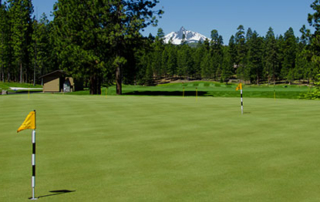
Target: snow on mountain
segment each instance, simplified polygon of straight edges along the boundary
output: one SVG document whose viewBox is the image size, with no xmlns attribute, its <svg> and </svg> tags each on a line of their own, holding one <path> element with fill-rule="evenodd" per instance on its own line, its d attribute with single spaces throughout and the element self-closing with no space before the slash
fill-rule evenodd
<svg viewBox="0 0 320 202">
<path fill-rule="evenodd" d="M 172 44 L 179 45 L 182 43 L 183 35 L 185 36 L 185 41 L 188 43 L 196 43 L 199 41 L 204 41 L 208 38 L 203 35 L 199 33 L 187 30 L 183 27 L 181 27 L 179 31 L 175 32 L 172 32 L 168 34 L 164 37 L 164 41 L 165 43 L 169 43 L 170 40 L 172 40 Z"/>
</svg>

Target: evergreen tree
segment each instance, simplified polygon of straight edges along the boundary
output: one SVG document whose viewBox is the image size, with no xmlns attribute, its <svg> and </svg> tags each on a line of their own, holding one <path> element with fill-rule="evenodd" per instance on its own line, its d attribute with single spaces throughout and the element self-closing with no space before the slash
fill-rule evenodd
<svg viewBox="0 0 320 202">
<path fill-rule="evenodd" d="M 33 33 L 32 37 L 33 41 L 33 52 L 32 50 L 34 69 L 34 86 L 36 81 L 36 76 L 43 75 L 48 73 L 53 69 L 49 69 L 53 61 L 52 60 L 50 53 L 52 52 L 52 48 L 50 45 L 50 30 L 49 21 L 45 13 L 43 13 L 41 17 L 39 22 L 35 18 L 33 21 Z"/>
<path fill-rule="evenodd" d="M 193 55 L 192 53 L 194 63 L 194 67 L 192 76 L 197 78 L 201 78 L 201 61 L 202 61 L 204 56 L 206 52 L 206 49 L 204 45 L 200 40 L 197 45 L 196 50 L 195 50 Z"/>
<path fill-rule="evenodd" d="M 278 55 L 277 42 L 272 28 L 270 27 L 266 35 L 265 40 L 265 47 L 264 66 L 264 73 L 266 76 L 268 80 L 268 82 L 269 84 L 271 79 L 272 79 L 275 85 L 276 79 L 276 77 L 279 76 L 279 72 L 278 67 L 279 69 L 278 63 L 279 65 L 278 59 Z"/>
<path fill-rule="evenodd" d="M 27 81 L 29 67 L 31 63 L 30 64 L 29 52 L 31 45 L 32 23 L 31 16 L 33 12 L 33 6 L 31 0 L 8 0 L 9 6 L 9 17 L 12 29 L 11 44 L 13 51 L 14 59 L 15 57 L 14 65 L 20 69 L 14 72 L 19 72 L 19 79 L 20 83 L 24 82 L 24 74 Z"/>
<path fill-rule="evenodd" d="M 247 42 L 250 41 L 253 36 L 253 33 L 251 28 L 249 27 L 246 34 L 246 40 Z"/>
<path fill-rule="evenodd" d="M 157 20 L 157 16 L 161 16 L 164 12 L 161 10 L 154 11 L 153 8 L 160 2 L 157 0 L 152 0 L 148 1 L 142 0 L 135 1 L 121 0 L 114 0 L 109 2 L 110 9 L 108 13 L 109 13 L 112 20 L 110 25 L 112 25 L 110 34 L 107 36 L 107 40 L 114 54 L 113 65 L 115 69 L 117 94 L 122 94 L 122 74 L 123 68 L 127 62 L 127 58 L 123 50 L 134 42 L 136 43 L 134 46 L 138 46 L 137 45 L 137 42 L 141 41 L 143 37 L 139 32 L 150 25 L 156 26 L 158 21 Z"/>
<path fill-rule="evenodd" d="M 221 76 L 222 67 L 223 59 L 223 40 L 222 36 L 219 35 L 217 30 L 212 30 L 211 33 L 211 47 L 212 65 L 212 70 L 214 79 L 216 79 Z"/>
<path fill-rule="evenodd" d="M 261 79 L 262 79 L 263 65 L 263 38 L 258 36 L 257 32 L 253 32 L 252 36 L 251 37 L 248 42 L 250 41 L 249 45 L 250 44 L 248 52 L 248 66 L 246 69 L 249 73 L 246 72 L 246 77 L 250 77 L 248 78 L 252 81 L 251 82 L 255 80 L 258 85 Z"/>
<path fill-rule="evenodd" d="M 157 5 L 158 0 L 146 1 L 142 0 L 136 1 L 119 0 L 105 1 L 95 0 L 91 1 L 79 0 L 61 0 L 55 4 L 54 15 L 57 51 L 61 62 L 60 66 L 75 77 L 84 77 L 86 74 L 90 79 L 90 94 L 101 94 L 101 88 L 102 76 L 108 72 L 115 75 L 117 94 L 122 94 L 122 84 L 125 66 L 126 68 L 125 75 L 131 75 L 133 69 L 128 69 L 133 66 L 134 60 L 133 56 L 136 48 L 143 43 L 143 38 L 140 31 L 149 25 L 156 25 L 157 21 L 156 17 L 164 13 L 160 10 L 156 11 L 151 10 Z"/>
<path fill-rule="evenodd" d="M 214 76 L 214 72 L 212 70 L 212 59 L 211 54 L 210 52 L 206 52 L 201 63 L 201 72 L 202 78 L 208 79 L 212 79 Z"/>
<path fill-rule="evenodd" d="M 245 41 L 245 34 L 243 25 L 240 25 L 237 29 L 238 31 L 235 36 L 235 43 L 237 52 L 235 60 L 235 63 L 237 67 L 237 74 L 239 78 L 243 78 L 244 80 L 245 72 L 245 58 L 247 53 Z"/>
<path fill-rule="evenodd" d="M 154 75 L 159 79 L 162 75 L 162 53 L 164 49 L 163 38 L 164 34 L 161 28 L 159 28 L 158 31 L 158 33 L 153 44 L 154 51 L 153 52 L 153 58 L 152 67 Z"/>
<path fill-rule="evenodd" d="M 168 46 L 165 46 L 165 47 L 162 53 L 161 58 L 161 66 L 162 64 L 161 68 L 162 74 L 165 78 L 166 77 L 168 76 L 168 56 L 169 58 L 168 53 Z"/>
<path fill-rule="evenodd" d="M 230 60 L 231 64 L 232 62 L 232 68 L 235 64 L 236 65 L 237 50 L 236 48 L 235 37 L 232 35 L 229 40 L 229 45 L 228 43 L 229 48 L 228 50 L 230 57 L 231 62 Z"/>
<path fill-rule="evenodd" d="M 169 43 L 168 50 L 168 63 L 167 61 L 168 74 L 170 77 L 174 77 L 177 73 L 177 51 L 175 50 L 176 48 L 174 45 L 170 44 Z"/>
<path fill-rule="evenodd" d="M 8 57 L 8 53 L 7 51 L 9 47 L 7 46 L 9 46 L 8 42 L 9 28 L 8 22 L 9 22 L 7 15 L 7 7 L 5 3 L 1 3 L 3 2 L 0 0 L 0 44 L 0 70 L 1 68 L 0 75 L 0 79 L 3 83 L 5 79 L 5 74 L 6 70 L 4 70 L 8 68 L 8 61 L 9 61 Z"/>
<path fill-rule="evenodd" d="M 230 46 L 224 48 L 222 68 L 221 80 L 226 82 L 226 84 L 227 84 L 230 78 L 233 74 L 233 70 L 234 70 L 233 66 L 234 64 L 232 59 L 231 56 Z"/>
<path fill-rule="evenodd" d="M 108 62 L 105 56 L 108 54 L 109 46 L 107 45 L 106 38 L 110 33 L 106 23 L 110 20 L 110 16 L 109 12 L 110 6 L 100 1 L 65 0 L 60 0 L 55 4 L 54 13 L 54 29 L 56 50 L 60 64 L 60 68 L 65 70 L 68 74 L 72 75 L 75 79 L 89 78 L 90 88 L 90 94 L 101 94 L 101 87 L 102 76 Z"/>
<path fill-rule="evenodd" d="M 283 55 L 282 67 L 281 72 L 283 78 L 286 78 L 291 84 L 291 82 L 294 78 L 293 74 L 293 70 L 295 66 L 296 56 L 296 38 L 294 34 L 294 32 L 292 28 L 289 28 L 288 32 L 287 30 L 284 36 L 284 41 L 282 49 Z"/>
<path fill-rule="evenodd" d="M 308 14 L 308 21 L 310 25 L 311 26 L 315 29 L 313 33 L 310 33 L 310 30 L 307 31 L 309 35 L 308 37 L 310 37 L 310 45 L 309 49 L 310 53 L 310 60 L 312 61 L 314 69 L 314 75 L 315 77 L 318 73 L 319 75 L 320 65 L 320 2 L 319 0 L 315 0 L 311 5 L 310 7 L 314 10 L 314 13 L 310 14 Z"/>
<path fill-rule="evenodd" d="M 191 48 L 189 45 L 185 44 L 183 45 L 182 45 L 178 51 L 177 56 L 177 68 L 178 76 L 183 77 L 190 77 L 191 74 L 193 74 L 193 63 L 194 65 L 193 59 L 191 56 Z"/>
<path fill-rule="evenodd" d="M 278 64 L 277 67 L 278 65 L 279 78 L 280 80 L 284 79 L 282 73 L 281 75 L 283 65 L 284 55 L 284 54 L 283 50 L 285 49 L 284 46 L 285 48 L 284 38 L 281 34 L 279 37 L 278 35 L 276 39 L 277 43 L 277 48 L 278 52 L 277 57 L 278 55 L 277 60 Z"/>
</svg>

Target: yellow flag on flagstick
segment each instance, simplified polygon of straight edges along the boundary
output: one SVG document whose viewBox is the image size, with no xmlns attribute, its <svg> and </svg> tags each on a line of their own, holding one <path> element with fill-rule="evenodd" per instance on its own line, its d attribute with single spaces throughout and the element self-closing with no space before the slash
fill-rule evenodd
<svg viewBox="0 0 320 202">
<path fill-rule="evenodd" d="M 236 89 L 236 91 L 241 90 L 242 90 L 242 83 L 239 83 Z"/>
<path fill-rule="evenodd" d="M 19 132 L 26 129 L 36 129 L 35 111 L 33 111 L 29 113 L 25 120 L 22 124 L 18 129 L 17 132 Z"/>
</svg>

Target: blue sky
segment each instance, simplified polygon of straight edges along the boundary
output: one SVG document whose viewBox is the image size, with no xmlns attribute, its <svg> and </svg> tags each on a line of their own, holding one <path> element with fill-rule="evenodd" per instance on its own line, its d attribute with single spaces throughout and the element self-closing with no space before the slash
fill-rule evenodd
<svg viewBox="0 0 320 202">
<path fill-rule="evenodd" d="M 294 30 L 296 36 L 300 36 L 299 30 L 303 24 L 308 26 L 307 17 L 308 13 L 314 13 L 310 6 L 314 0 L 161 0 L 157 8 L 162 9 L 166 12 L 159 21 L 157 28 L 148 27 L 143 33 L 145 35 L 151 34 L 156 35 L 158 28 L 162 28 L 166 34 L 174 31 L 178 31 L 182 25 L 188 30 L 196 31 L 210 38 L 211 30 L 216 29 L 223 38 L 225 44 L 228 44 L 230 37 L 236 33 L 239 25 L 243 25 L 246 31 L 249 27 L 257 31 L 259 35 L 264 36 L 270 27 L 272 27 L 276 35 L 284 34 L 291 26 Z M 44 12 L 49 16 L 54 4 L 57 0 L 32 0 L 35 10 L 34 14 L 40 16 Z M 53 17 L 48 18 L 52 20 Z"/>
</svg>

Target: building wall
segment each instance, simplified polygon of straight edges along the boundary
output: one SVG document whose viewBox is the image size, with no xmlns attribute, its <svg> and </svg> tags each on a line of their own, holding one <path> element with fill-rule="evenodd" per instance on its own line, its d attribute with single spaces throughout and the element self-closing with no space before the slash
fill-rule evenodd
<svg viewBox="0 0 320 202">
<path fill-rule="evenodd" d="M 75 90 L 75 86 L 74 79 L 71 77 L 66 77 L 65 80 L 69 80 L 71 87 L 71 92 L 74 92 Z"/>
<path fill-rule="evenodd" d="M 51 77 L 49 75 L 48 77 L 44 77 L 43 80 L 44 85 L 43 86 L 43 92 L 60 92 L 60 78 L 58 77 L 59 78 L 55 77 Z"/>
</svg>

